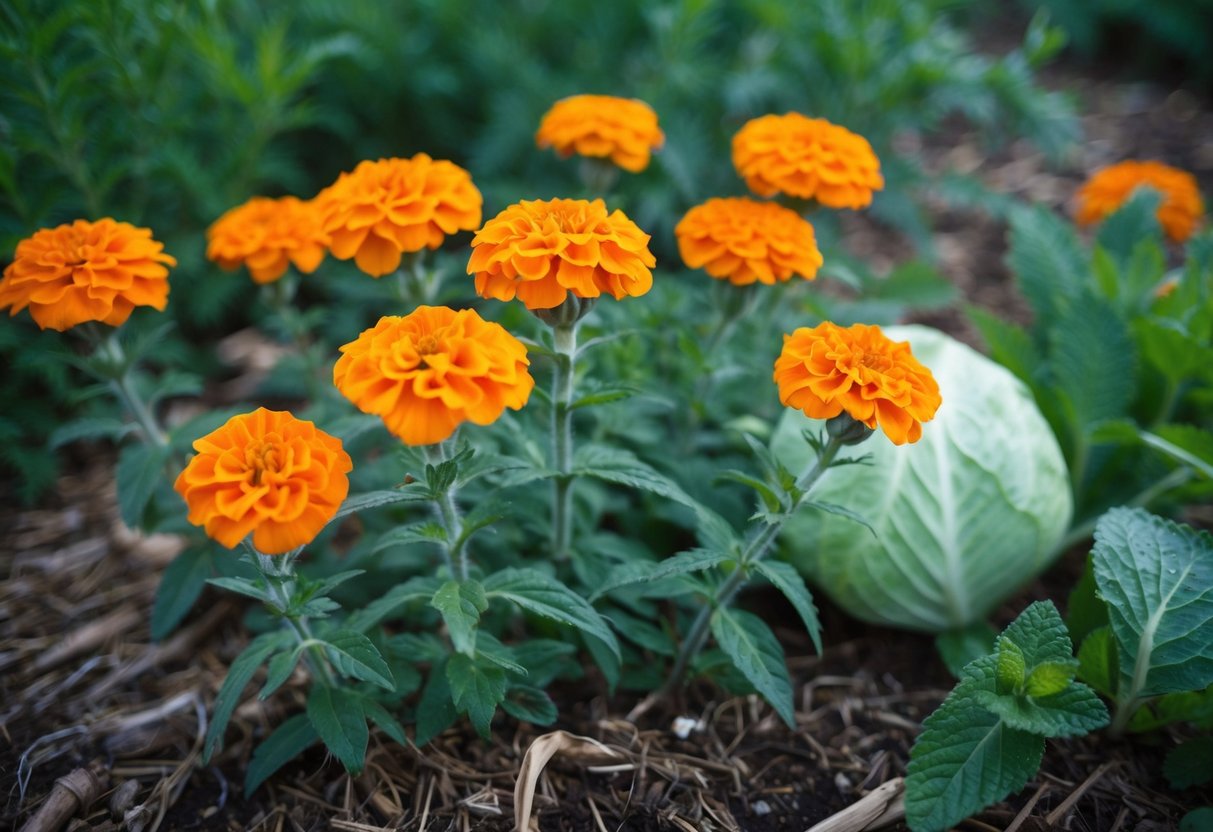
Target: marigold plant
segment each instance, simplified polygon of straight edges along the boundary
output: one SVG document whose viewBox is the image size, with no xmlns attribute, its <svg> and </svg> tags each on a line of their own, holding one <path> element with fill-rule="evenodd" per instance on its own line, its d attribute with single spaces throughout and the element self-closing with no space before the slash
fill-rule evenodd
<svg viewBox="0 0 1213 832">
<path fill-rule="evenodd" d="M 748 285 L 757 282 L 769 285 L 789 280 L 794 274 L 812 280 L 823 262 L 811 224 L 794 211 L 775 204 L 744 198 L 717 198 L 692 208 L 675 227 L 680 254 L 689 268 L 703 268 L 713 277 L 728 280 L 736 285 Z"/>
<path fill-rule="evenodd" d="M 1128 160 L 1097 170 L 1080 188 L 1076 197 L 1075 219 L 1079 225 L 1091 225 L 1099 222 L 1119 209 L 1140 186 L 1152 187 L 1160 193 L 1162 200 L 1157 212 L 1158 221 L 1168 236 L 1178 242 L 1184 242 L 1191 236 L 1204 216 L 1204 205 L 1196 180 L 1190 173 L 1155 161 Z"/>
<path fill-rule="evenodd" d="M 803 199 L 813 199 L 826 207 L 859 209 L 871 204 L 874 192 L 884 188 L 879 162 L 871 146 L 865 138 L 824 119 L 815 119 L 794 112 L 783 115 L 768 115 L 748 121 L 732 139 L 733 165 L 754 193 L 767 198 L 779 193 Z"/>
<path fill-rule="evenodd" d="M 552 147 L 563 158 L 575 154 L 588 157 L 608 157 L 619 167 L 634 173 L 644 170 L 649 164 L 652 151 L 662 147 L 665 137 L 658 125 L 657 115 L 649 105 L 640 100 L 598 95 L 577 95 L 557 101 L 542 118 L 535 141 L 541 149 Z"/>
<path fill-rule="evenodd" d="M 790 335 L 785 335 L 783 348 L 774 366 L 774 377 L 782 404 L 802 410 L 809 418 L 830 419 L 844 412 L 873 430 L 879 427 L 894 444 L 900 445 L 921 439 L 923 422 L 931 420 L 941 403 L 939 388 L 931 372 L 912 356 L 908 342 L 893 342 L 886 337 L 878 326 L 859 324 L 846 328 L 825 322 L 813 328 L 798 328 Z"/>
<path fill-rule="evenodd" d="M 309 543 L 334 516 L 349 490 L 347 474 L 353 469 L 351 458 L 343 449 L 341 440 L 318 429 L 312 422 L 296 419 L 292 414 L 260 408 L 251 413 L 234 416 L 221 427 L 192 443 L 196 453 L 173 484 L 188 505 L 190 523 L 204 527 L 207 536 L 232 549 L 251 533 L 254 547 L 263 554 L 284 554 Z"/>
<path fill-rule="evenodd" d="M 507 301 L 518 298 L 530 309 L 549 309 L 560 305 L 569 293 L 582 298 L 598 298 L 604 291 L 616 299 L 646 294 L 652 286 L 652 269 L 656 261 L 648 247 L 650 238 L 619 209 L 609 214 L 603 200 L 552 199 L 520 202 L 505 209 L 476 233 L 467 272 L 475 275 L 475 290 L 483 297 Z"/>
<path fill-rule="evenodd" d="M 361 162 L 352 172 L 344 173 L 317 197 L 324 218 L 324 231 L 331 236 L 330 252 L 340 260 L 353 259 L 361 270 L 375 278 L 393 272 L 399 267 L 403 254 L 439 248 L 446 236 L 462 230 L 475 230 L 481 223 L 483 198 L 467 171 L 449 161 L 433 159 L 425 153 L 419 153 L 410 159 L 392 158 Z"/>
<path fill-rule="evenodd" d="M 277 199 L 255 197 L 223 214 L 207 231 L 207 258 L 226 270 L 234 270 L 244 264 L 255 283 L 263 284 L 277 281 L 292 263 L 301 273 L 309 274 L 316 270 L 324 259 L 328 238 L 316 203 L 287 196 Z"/>
<path fill-rule="evenodd" d="M 96 321 L 116 327 L 124 323 L 136 306 L 150 306 L 161 311 L 166 307 L 169 292 L 168 267 L 176 265 L 176 259 L 163 252 L 163 244 L 153 239 L 151 230 L 108 218 L 93 222 L 82 220 L 38 231 L 18 244 L 13 261 L 5 270 L 0 284 L 0 308 L 9 307 L 11 316 L 28 307 L 39 328 L 63 331 L 85 322 Z"/>
<path fill-rule="evenodd" d="M 525 346 L 497 323 L 483 320 L 474 310 L 421 306 L 405 317 L 386 316 L 352 342 L 341 347 L 342 355 L 334 367 L 333 380 L 338 389 L 363 412 L 381 416 L 389 430 L 409 445 L 430 445 L 447 439 L 464 420 L 486 426 L 500 417 L 506 407 L 517 410 L 524 406 L 534 386 Z"/>
</svg>

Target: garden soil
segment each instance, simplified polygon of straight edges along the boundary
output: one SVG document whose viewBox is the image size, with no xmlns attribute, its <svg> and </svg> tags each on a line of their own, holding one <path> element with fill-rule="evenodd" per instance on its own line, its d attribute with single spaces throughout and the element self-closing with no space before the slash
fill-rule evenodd
<svg viewBox="0 0 1213 832">
<path fill-rule="evenodd" d="M 246 642 L 241 602 L 210 588 L 182 629 L 161 644 L 150 642 L 147 620 L 159 574 L 180 546 L 173 538 L 137 538 L 117 521 L 110 451 L 82 444 L 51 499 L 38 509 L 19 510 L 11 493 L 0 501 L 0 644 L 0 827 L 17 826 L 61 808 L 62 820 L 36 829 L 117 830 L 503 830 L 514 828 L 514 786 L 524 753 L 539 736 L 558 729 L 602 743 L 597 756 L 557 755 L 538 776 L 533 803 L 541 832 L 649 830 L 806 830 L 902 774 L 918 727 L 953 684 L 928 637 L 861 625 L 820 599 L 828 647 L 818 657 L 782 597 L 755 593 L 744 602 L 767 616 L 787 649 L 798 698 L 796 730 L 787 729 L 761 700 L 695 684 L 679 700 L 628 720 L 637 696 L 609 693 L 591 669 L 587 679 L 552 690 L 561 715 L 558 724 L 542 729 L 500 716 L 488 743 L 460 724 L 420 752 L 373 733 L 365 773 L 350 778 L 318 749 L 307 752 L 247 799 L 239 788 L 251 751 L 282 719 L 303 709 L 301 677 L 267 701 L 246 700 L 235 712 L 223 751 L 206 767 L 199 763 L 206 721 L 227 668 Z M 991 156 L 959 123 L 942 138 L 912 148 L 937 170 L 954 169 L 977 176 L 994 189 L 1064 209 L 1083 173 L 1122 157 L 1158 158 L 1196 172 L 1206 193 L 1213 192 L 1213 118 L 1208 102 L 1153 87 L 1099 82 L 1063 70 L 1051 80 L 1079 97 L 1088 142 L 1059 172 L 1024 144 Z M 1048 742 L 1043 769 L 1021 794 L 960 825 L 967 830 L 1169 830 L 1194 805 L 1213 805 L 1213 790 L 1169 791 L 1161 775 L 1163 756 L 1179 735 L 1113 742 L 1101 737 Z M 1021 320 L 1028 314 L 1004 266 L 1005 226 L 972 210 L 934 204 L 938 261 L 969 302 Z M 1086 555 L 1082 549 L 1068 553 L 1054 568 L 1001 608 L 994 623 L 1002 627 L 1030 601 L 1050 597 L 1062 606 Z M 848 243 L 879 267 L 909 257 L 910 245 L 862 215 L 844 226 Z M 948 311 L 919 319 L 978 343 L 960 312 Z M 1213 511 L 1197 506 L 1186 520 L 1213 526 Z"/>
</svg>

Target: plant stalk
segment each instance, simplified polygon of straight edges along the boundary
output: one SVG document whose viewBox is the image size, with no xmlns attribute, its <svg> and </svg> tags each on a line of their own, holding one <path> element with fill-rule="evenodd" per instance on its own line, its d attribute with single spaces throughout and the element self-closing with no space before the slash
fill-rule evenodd
<svg viewBox="0 0 1213 832">
<path fill-rule="evenodd" d="M 439 498 L 433 501 L 438 519 L 447 533 L 447 542 L 443 550 L 446 565 L 452 576 L 464 581 L 468 580 L 470 568 L 466 548 L 466 541 L 462 540 L 462 523 L 455 497 L 457 487 L 453 484 Z M 424 450 L 427 458 L 434 466 L 439 465 L 447 460 L 441 444 L 425 446 Z"/>
<path fill-rule="evenodd" d="M 843 437 L 831 436 L 814 463 L 796 483 L 801 494 L 777 520 L 770 522 L 752 539 L 738 559 L 737 567 L 718 588 L 714 598 L 701 607 L 680 650 L 669 677 L 656 697 L 662 698 L 672 693 L 681 683 L 692 662 L 704 645 L 709 634 L 711 617 L 715 610 L 727 606 L 745 586 L 749 578 L 749 567 L 765 558 L 786 521 L 796 512 L 824 472 L 830 466 L 844 443 Z"/>
<path fill-rule="evenodd" d="M 300 644 L 307 644 L 307 660 L 315 676 L 327 687 L 336 687 L 336 682 L 322 647 L 318 645 L 305 616 L 295 616 L 288 614 L 295 588 L 294 558 L 300 550 L 279 556 L 267 556 L 257 551 L 251 544 L 246 544 L 255 555 L 255 560 L 266 581 L 273 602 L 282 612 L 282 616 Z"/>
<path fill-rule="evenodd" d="M 573 451 L 572 408 L 574 389 L 574 370 L 577 352 L 577 322 L 554 325 L 555 363 L 552 397 L 551 439 L 552 443 L 552 463 L 557 475 L 553 480 L 552 499 L 552 554 L 555 559 L 562 560 L 570 557 L 572 534 L 572 455 Z"/>
</svg>

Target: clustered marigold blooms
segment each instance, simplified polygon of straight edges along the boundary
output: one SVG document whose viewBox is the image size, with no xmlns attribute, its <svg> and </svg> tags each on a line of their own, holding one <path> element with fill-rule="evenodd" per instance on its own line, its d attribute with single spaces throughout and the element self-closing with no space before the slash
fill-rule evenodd
<svg viewBox="0 0 1213 832">
<path fill-rule="evenodd" d="M 163 252 L 163 245 L 152 238 L 152 230 L 107 218 L 93 222 L 82 220 L 39 231 L 18 243 L 13 262 L 6 268 L 0 281 L 0 309 L 10 307 L 11 316 L 28 307 L 39 328 L 63 331 L 84 322 L 97 321 L 116 327 L 124 323 L 136 306 L 150 306 L 161 311 L 166 307 L 169 292 L 168 267 L 176 265 L 176 259 Z"/>
<path fill-rule="evenodd" d="M 534 386 L 525 346 L 498 323 L 483 320 L 474 310 L 421 306 L 405 317 L 386 316 L 356 339 L 340 348 L 342 355 L 333 369 L 334 385 L 362 411 L 382 417 L 388 430 L 409 445 L 433 445 L 448 438 L 465 419 L 484 426 L 498 419 L 506 407 L 517 410 L 524 406 Z"/>
<path fill-rule="evenodd" d="M 814 328 L 799 328 L 790 335 L 785 335 L 783 348 L 774 366 L 774 377 L 782 404 L 802 410 L 809 418 L 830 419 L 844 412 L 873 430 L 879 427 L 894 444 L 900 445 L 921 439 L 922 423 L 932 419 L 941 403 L 939 387 L 930 371 L 913 357 L 908 342 L 893 342 L 875 325 L 856 324 L 846 329 L 826 321 Z"/>
<path fill-rule="evenodd" d="M 634 173 L 644 170 L 650 164 L 651 152 L 664 144 L 664 133 L 659 129 L 657 115 L 649 105 L 640 100 L 598 95 L 577 95 L 557 101 L 542 118 L 536 137 L 537 146 L 542 149 L 552 146 L 560 156 L 567 157 L 573 154 L 590 157 L 609 157 L 615 165 Z"/>
<path fill-rule="evenodd" d="M 340 260 L 353 258 L 360 269 L 375 278 L 390 273 L 399 267 L 403 254 L 439 248 L 446 236 L 462 230 L 475 230 L 481 223 L 483 199 L 467 171 L 449 161 L 433 159 L 425 153 L 418 153 L 410 159 L 392 158 L 361 162 L 352 172 L 345 173 L 315 198 L 324 217 L 324 230 L 330 237 L 330 252 Z"/>
<path fill-rule="evenodd" d="M 714 198 L 690 210 L 675 227 L 680 253 L 688 268 L 703 268 L 713 277 L 727 280 L 736 285 L 748 285 L 757 282 L 769 285 L 789 280 L 794 274 L 812 280 L 823 262 L 812 225 L 796 212 L 777 204 L 744 198 Z"/>
<path fill-rule="evenodd" d="M 284 554 L 310 542 L 335 515 L 349 491 L 348 476 L 353 464 L 340 440 L 318 429 L 312 422 L 296 419 L 292 414 L 260 408 L 251 413 L 234 416 L 221 427 L 192 443 L 196 454 L 175 481 L 174 488 L 188 504 L 190 523 L 203 526 L 207 535 L 231 549 L 252 533 L 254 547 L 263 554 Z"/>
<path fill-rule="evenodd" d="M 603 200 L 552 199 L 520 202 L 505 209 L 476 233 L 467 272 L 475 275 L 475 290 L 483 297 L 507 301 L 517 298 L 530 310 L 555 308 L 563 303 L 569 293 L 581 298 L 596 298 L 606 292 L 616 299 L 646 294 L 652 286 L 652 269 L 656 262 L 648 247 L 650 238 L 619 209 L 609 214 Z"/>
<path fill-rule="evenodd" d="M 1157 212 L 1158 221 L 1168 236 L 1178 242 L 1185 242 L 1193 233 L 1204 215 L 1204 204 L 1195 178 L 1189 173 L 1159 162 L 1127 160 L 1098 170 L 1082 186 L 1077 193 L 1076 220 L 1081 226 L 1098 223 L 1121 207 L 1140 186 L 1152 187 L 1160 193 L 1162 200 Z"/>
<path fill-rule="evenodd" d="M 884 183 L 877 157 L 865 138 L 824 119 L 815 119 L 794 112 L 783 115 L 768 115 L 748 121 L 732 139 L 733 165 L 754 193 L 767 198 L 779 193 L 803 199 L 813 199 L 826 207 L 859 209 L 871 204 L 874 191 L 883 189 Z"/>
<path fill-rule="evenodd" d="M 247 266 L 254 283 L 265 284 L 278 280 L 292 263 L 301 273 L 309 274 L 315 271 L 324 259 L 328 239 L 319 210 L 314 202 L 287 196 L 278 199 L 255 197 L 223 214 L 207 231 L 207 258 L 226 270 L 235 270 L 241 265 Z"/>
</svg>

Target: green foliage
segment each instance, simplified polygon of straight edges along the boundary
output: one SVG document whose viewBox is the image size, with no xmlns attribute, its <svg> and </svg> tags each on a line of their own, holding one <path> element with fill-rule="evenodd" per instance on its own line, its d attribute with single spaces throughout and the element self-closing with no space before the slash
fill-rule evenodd
<svg viewBox="0 0 1213 832">
<path fill-rule="evenodd" d="M 1083 735 L 1108 723 L 1107 711 L 1092 689 L 1072 681 L 1075 664 L 1072 647 L 1060 614 L 1050 602 L 1037 602 L 1028 607 L 1000 636 L 994 653 L 975 659 L 962 669 L 959 683 L 927 721 L 912 750 L 906 784 L 906 817 L 913 832 L 947 829 L 986 806 L 1022 788 L 1039 767 L 1044 747 L 1043 738 Z"/>
</svg>

